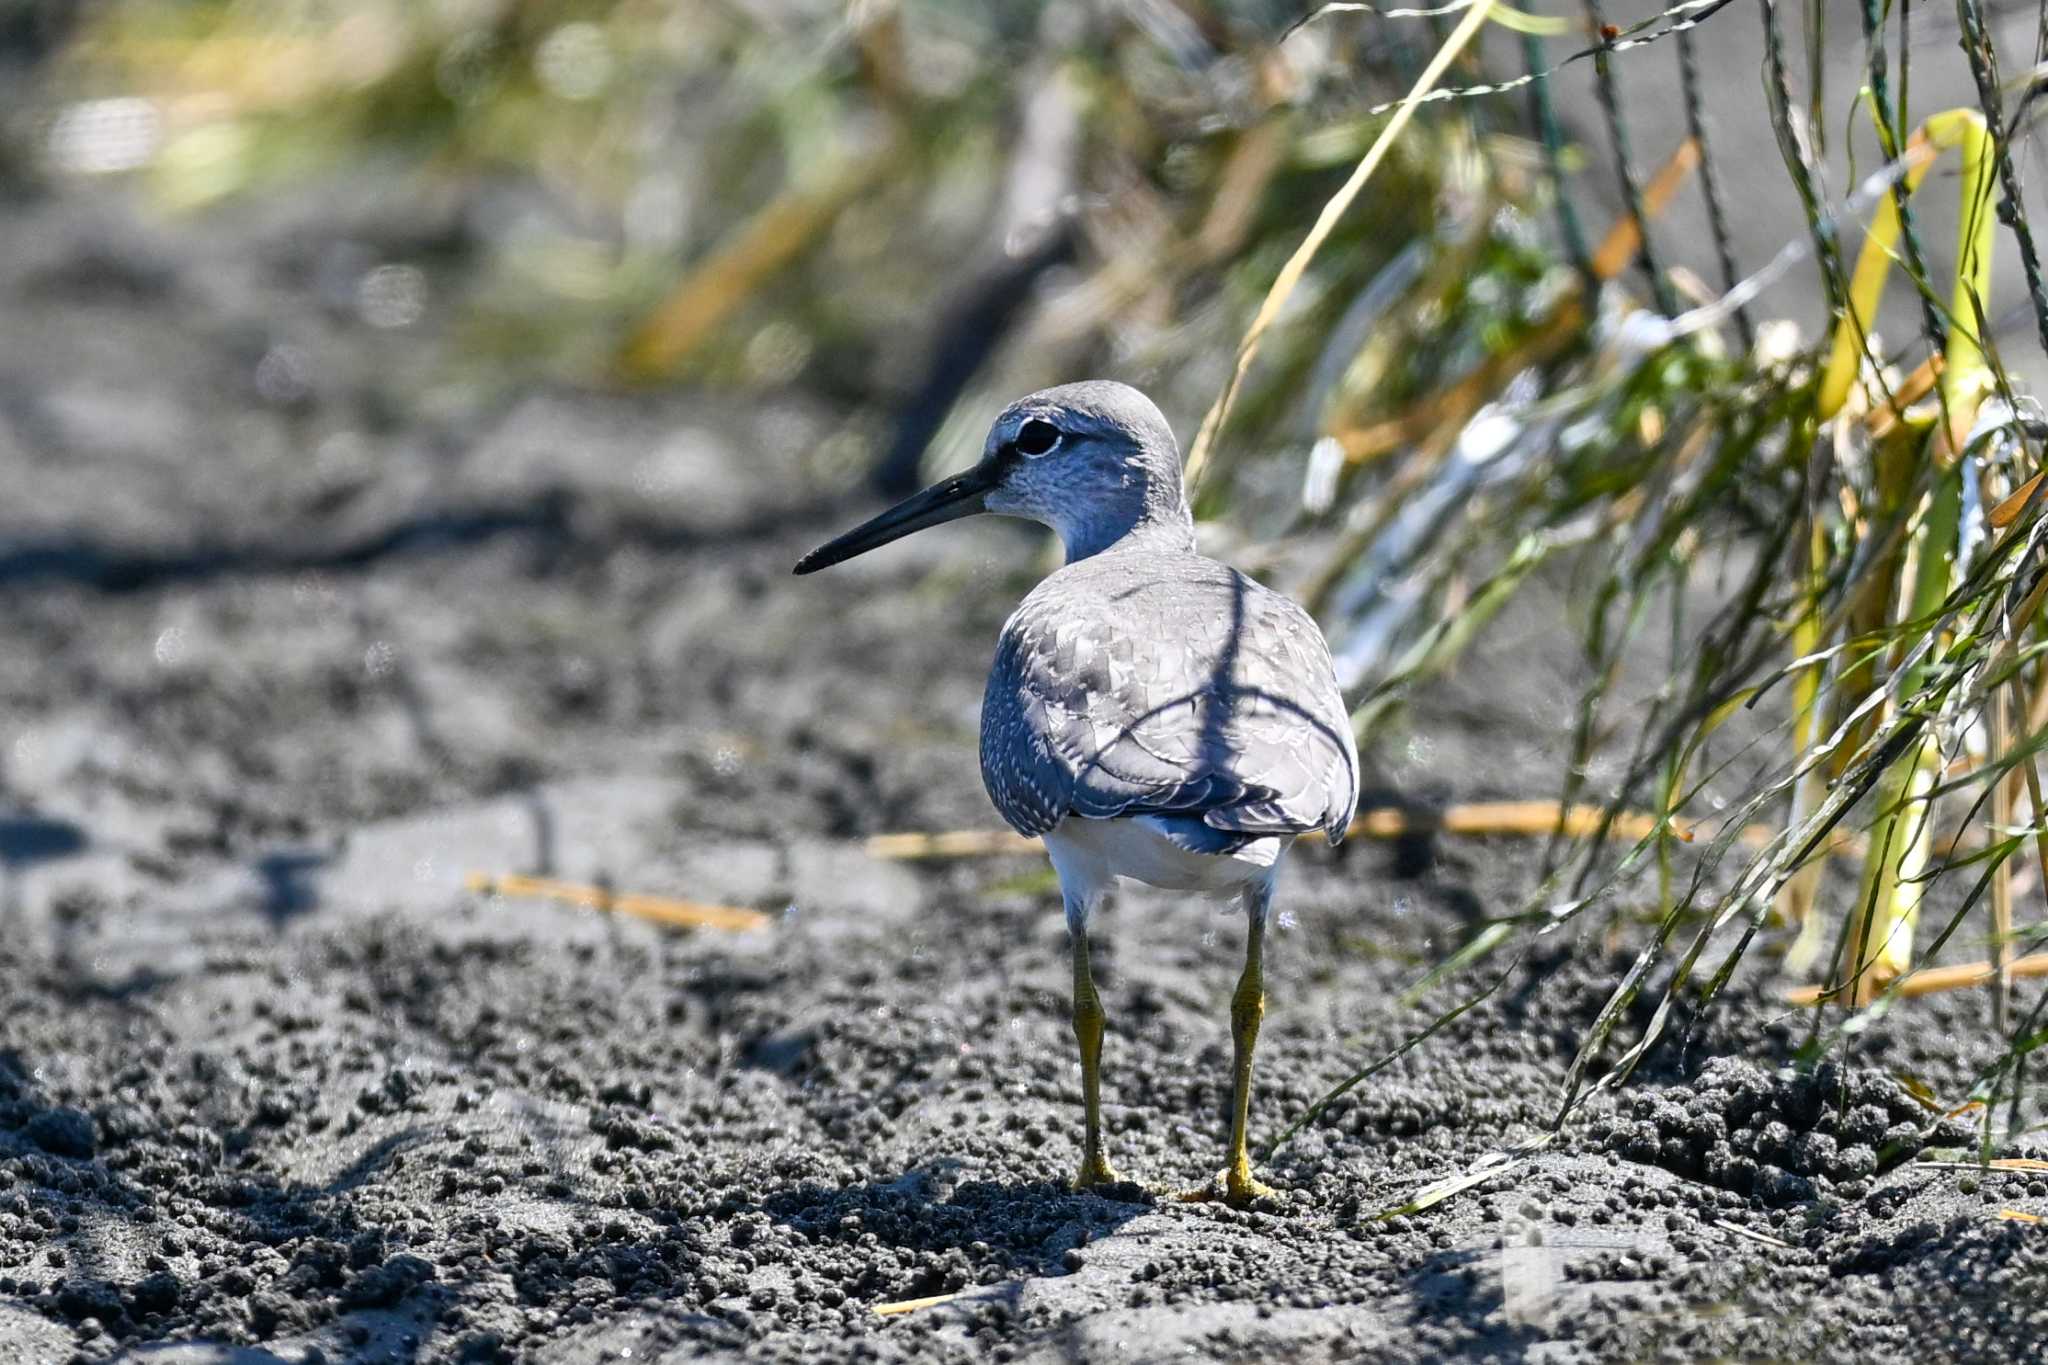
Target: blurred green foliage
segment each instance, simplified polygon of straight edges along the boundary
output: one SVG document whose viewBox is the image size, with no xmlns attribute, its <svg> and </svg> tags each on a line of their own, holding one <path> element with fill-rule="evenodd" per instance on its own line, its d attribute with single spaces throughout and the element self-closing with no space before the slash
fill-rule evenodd
<svg viewBox="0 0 2048 1365">
<path fill-rule="evenodd" d="M 88 12 L 43 88 L 59 93 L 50 158 L 57 173 L 133 175 L 165 209 L 188 213 L 318 180 L 360 185 L 366 211 L 449 220 L 461 252 L 456 278 L 434 280 L 466 355 L 491 366 L 620 383 L 692 378 L 743 389 L 803 388 L 878 412 L 901 403 L 935 362 L 947 313 L 1057 233 L 1073 240 L 1028 281 L 1024 304 L 991 321 L 995 341 L 966 398 L 1094 368 L 1152 384 L 1172 406 L 1199 405 L 1263 287 L 1385 116 L 1368 111 L 1397 93 L 1431 46 L 1428 26 L 1335 15 L 1278 43 L 1294 7 L 921 0 L 844 5 L 823 0 L 431 0 L 110 0 Z M 1527 153 L 1500 154 L 1505 135 L 1463 109 L 1420 121 L 1370 200 L 1340 228 L 1243 409 L 1239 430 L 1296 441 L 1301 387 L 1320 363 L 1314 420 L 1368 423 L 1513 340 L 1527 312 L 1510 303 L 1541 277 L 1545 257 L 1524 208 L 1542 196 Z M 1357 365 L 1328 355 L 1328 338 L 1388 263 L 1420 241 L 1437 296 L 1398 308 Z M 855 424 L 840 458 L 872 459 L 880 421 Z M 132 146 L 95 145 L 123 127 Z"/>
</svg>

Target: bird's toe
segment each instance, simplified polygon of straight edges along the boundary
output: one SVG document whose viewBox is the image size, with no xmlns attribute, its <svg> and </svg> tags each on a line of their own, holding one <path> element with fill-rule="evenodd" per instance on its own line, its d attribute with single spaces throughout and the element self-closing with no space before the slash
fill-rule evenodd
<svg viewBox="0 0 2048 1365">
<path fill-rule="evenodd" d="M 1282 1193 L 1251 1176 L 1248 1170 L 1225 1168 L 1205 1183 L 1179 1192 L 1177 1198 L 1183 1202 L 1221 1202 L 1233 1208 L 1246 1208 L 1260 1201 L 1285 1198 Z"/>
</svg>

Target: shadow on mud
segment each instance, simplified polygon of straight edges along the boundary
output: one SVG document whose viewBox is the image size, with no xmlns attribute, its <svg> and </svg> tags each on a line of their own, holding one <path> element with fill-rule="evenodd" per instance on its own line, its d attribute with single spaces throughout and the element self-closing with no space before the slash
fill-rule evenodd
<svg viewBox="0 0 2048 1365">
<path fill-rule="evenodd" d="M 840 511 L 845 499 L 827 496 L 800 500 L 728 525 L 705 528 L 620 511 L 565 487 L 549 487 L 512 504 L 429 508 L 377 526 L 338 534 L 332 541 L 308 543 L 305 536 L 246 542 L 211 540 L 181 548 L 157 549 L 74 533 L 46 539 L 0 539 L 0 589 L 47 583 L 68 583 L 108 593 L 129 593 L 173 583 L 200 583 L 236 576 L 272 576 L 311 571 L 343 573 L 367 570 L 393 560 L 468 549 L 505 537 L 525 537 L 556 553 L 599 553 L 630 545 L 665 553 L 692 550 L 715 544 L 735 550 L 782 536 L 790 527 L 816 524 Z"/>
<path fill-rule="evenodd" d="M 1417 1329 L 1453 1321 L 1468 1325 L 1475 1335 L 1461 1346 L 1459 1359 L 1473 1361 L 1524 1361 L 1547 1334 L 1523 1316 L 1544 1317 L 1555 1312 L 1558 1286 L 1538 1281 L 1518 1286 L 1527 1302 L 1509 1313 L 1506 1290 L 1509 1278 L 1518 1273 L 1501 1259 L 1501 1253 L 1459 1249 L 1437 1254 L 1406 1276 L 1409 1323 Z"/>
<path fill-rule="evenodd" d="M 336 862 L 337 852 L 332 850 L 279 849 L 260 855 L 252 867 L 263 887 L 262 912 L 274 931 L 282 932 L 291 921 L 318 909 L 321 903 L 317 874 Z"/>
<path fill-rule="evenodd" d="M 29 813 L 0 814 L 0 920 L 11 918 L 19 911 L 19 875 L 40 864 L 77 857 L 86 850 L 88 842 L 84 829 L 70 821 L 45 817 Z"/>
</svg>

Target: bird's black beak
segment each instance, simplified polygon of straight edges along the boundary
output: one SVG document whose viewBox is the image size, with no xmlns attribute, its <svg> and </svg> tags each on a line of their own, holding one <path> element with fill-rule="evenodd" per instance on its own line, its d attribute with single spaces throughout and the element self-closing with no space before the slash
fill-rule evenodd
<svg viewBox="0 0 2048 1365">
<path fill-rule="evenodd" d="M 928 487 L 850 531 L 807 554 L 795 565 L 794 572 L 801 576 L 842 562 L 920 530 L 985 511 L 985 495 L 1000 482 L 1004 468 L 999 459 L 989 458 L 962 473 Z"/>
</svg>

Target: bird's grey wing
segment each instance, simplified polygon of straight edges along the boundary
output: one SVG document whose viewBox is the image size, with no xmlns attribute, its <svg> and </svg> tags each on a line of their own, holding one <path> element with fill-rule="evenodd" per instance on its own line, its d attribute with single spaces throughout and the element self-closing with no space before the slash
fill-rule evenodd
<svg viewBox="0 0 2048 1365">
<path fill-rule="evenodd" d="M 1234 766 L 1204 754 L 1203 726 L 1213 713 L 1203 654 L 1169 633 L 1145 630 L 1141 619 L 1126 619 L 1094 597 L 1048 593 L 1028 599 L 1003 630 L 984 700 L 981 756 L 985 786 L 1005 820 L 1022 834 L 1039 835 L 1070 813 L 1092 819 L 1144 814 L 1189 814 L 1275 795 L 1248 784 Z"/>
<path fill-rule="evenodd" d="M 1037 837 L 1056 825 L 1070 810 L 1073 787 L 1071 768 L 1060 757 L 1059 738 L 1064 719 L 1047 706 L 1047 690 L 1028 631 L 1020 629 L 1022 610 L 1003 630 L 985 692 L 981 719 L 980 758 L 985 789 L 1005 821 L 1020 834 Z"/>
<path fill-rule="evenodd" d="M 1250 598 L 1233 673 L 1234 691 L 1226 747 L 1232 763 L 1261 793 L 1203 811 L 1204 822 L 1214 828 L 1251 833 L 1323 831 L 1334 841 L 1340 841 L 1355 812 L 1358 794 L 1358 760 L 1348 712 L 1338 689 L 1327 644 L 1312 618 L 1290 599 L 1262 589 Z"/>
<path fill-rule="evenodd" d="M 1292 603 L 1245 580 L 1235 590 L 1246 605 L 1233 615 L 1207 614 L 1210 631 L 1145 630 L 1135 603 L 1129 617 L 1074 601 L 1028 601 L 1005 628 L 984 700 L 981 758 L 985 785 L 1007 822 L 1024 834 L 1041 834 L 1069 813 L 1091 818 L 1145 815 L 1193 816 L 1212 829 L 1252 837 L 1325 828 L 1340 836 L 1356 798 L 1356 759 L 1326 648 L 1312 621 Z"/>
</svg>

